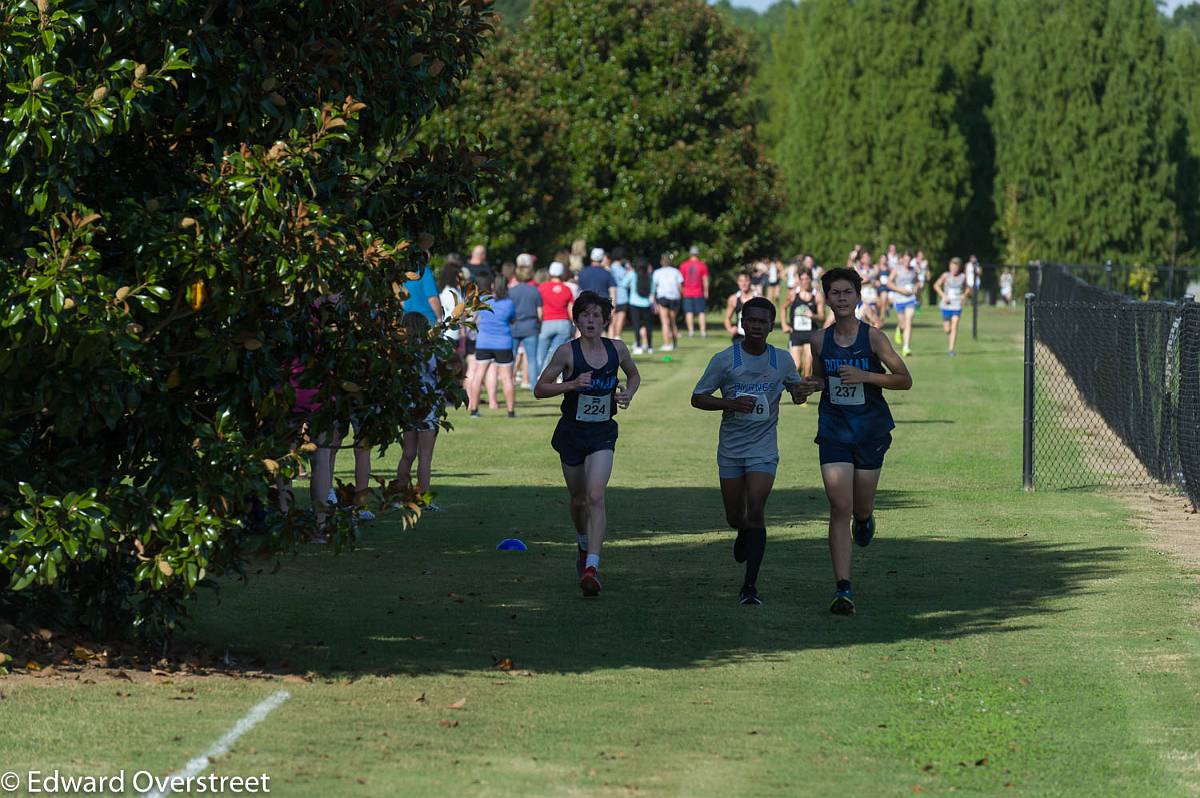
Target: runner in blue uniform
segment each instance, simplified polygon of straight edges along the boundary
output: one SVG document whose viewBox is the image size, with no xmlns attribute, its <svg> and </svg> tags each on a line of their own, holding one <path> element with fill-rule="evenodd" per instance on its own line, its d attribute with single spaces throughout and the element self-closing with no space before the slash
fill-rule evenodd
<svg viewBox="0 0 1200 798">
<path fill-rule="evenodd" d="M 764 297 L 754 297 L 741 308 L 741 322 L 745 338 L 713 356 L 692 394 L 691 405 L 700 410 L 723 411 L 716 456 L 727 523 L 738 531 L 734 546 L 734 559 L 747 565 L 738 603 L 745 605 L 761 605 L 756 583 L 765 550 L 766 532 L 764 512 L 778 466 L 777 432 L 780 398 L 786 388 L 797 405 L 812 391 L 803 383 L 789 354 L 765 342 L 775 322 L 775 305 Z M 711 395 L 720 389 L 721 399 Z"/>
<path fill-rule="evenodd" d="M 605 490 L 611 474 L 618 431 L 614 417 L 618 409 L 628 407 L 640 385 L 640 374 L 623 340 L 602 337 L 614 313 L 611 300 L 585 290 L 575 299 L 571 315 L 581 336 L 558 347 L 533 388 L 537 399 L 562 396 L 561 415 L 552 439 L 552 446 L 559 453 L 565 480 L 570 496 L 570 512 L 577 534 L 577 574 L 584 597 L 598 596 L 601 588 L 598 572 L 601 548 L 606 532 Z M 618 367 L 625 373 L 626 385 L 620 386 L 617 373 Z"/>
<path fill-rule="evenodd" d="M 855 307 L 861 299 L 861 276 L 853 269 L 840 268 L 828 271 L 821 277 L 826 300 L 836 320 L 834 325 L 812 339 L 814 374 L 805 384 L 811 390 L 823 390 L 819 406 L 818 436 L 822 477 L 830 506 L 829 543 L 837 589 L 830 609 L 834 614 L 849 615 L 855 613 L 850 578 L 851 562 L 851 537 L 861 547 L 869 544 L 875 532 L 874 503 L 884 457 L 891 443 L 891 431 L 895 425 L 881 389 L 908 390 L 912 385 L 911 374 L 884 332 L 855 319 Z"/>
</svg>

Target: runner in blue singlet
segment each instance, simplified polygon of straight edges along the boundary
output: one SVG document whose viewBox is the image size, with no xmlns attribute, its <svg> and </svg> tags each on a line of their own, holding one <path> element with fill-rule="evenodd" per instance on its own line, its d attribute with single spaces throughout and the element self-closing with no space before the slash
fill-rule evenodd
<svg viewBox="0 0 1200 798">
<path fill-rule="evenodd" d="M 881 389 L 908 390 L 913 381 L 903 360 L 895 351 L 885 333 L 855 319 L 854 310 L 861 298 L 861 278 L 854 269 L 832 269 L 821 277 L 826 300 L 836 319 L 834 325 L 812 339 L 814 375 L 805 382 L 813 390 L 823 390 L 819 406 L 818 436 L 822 477 L 830 505 L 829 542 L 836 582 L 836 593 L 830 608 L 834 614 L 854 614 L 854 605 L 850 582 L 851 538 L 862 547 L 869 544 L 875 532 L 874 501 L 884 457 L 889 447 L 894 423 Z"/>
<path fill-rule="evenodd" d="M 640 374 L 623 340 L 603 338 L 613 312 L 612 301 L 587 290 L 574 300 L 572 312 L 580 337 L 558 346 L 534 387 L 534 396 L 539 399 L 562 395 L 561 415 L 552 439 L 552 446 L 559 453 L 565 480 L 570 496 L 570 511 L 577 535 L 577 574 L 583 595 L 590 597 L 599 595 L 601 588 L 598 572 L 601 548 L 606 532 L 606 510 L 604 492 L 611 474 L 618 431 L 614 417 L 618 409 L 628 407 L 640 385 Z M 626 386 L 620 386 L 617 373 L 618 366 L 626 375 Z"/>
</svg>

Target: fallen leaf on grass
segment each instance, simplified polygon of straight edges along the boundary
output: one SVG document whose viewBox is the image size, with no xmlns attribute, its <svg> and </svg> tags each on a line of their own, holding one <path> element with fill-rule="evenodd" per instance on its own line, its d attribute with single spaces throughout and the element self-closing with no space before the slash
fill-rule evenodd
<svg viewBox="0 0 1200 798">
<path fill-rule="evenodd" d="M 459 720 L 454 720 L 444 719 L 439 721 L 439 725 L 443 727 L 452 728 L 459 726 Z"/>
<path fill-rule="evenodd" d="M 1030 686 L 1030 680 L 1022 675 L 1018 680 L 1021 685 L 1026 687 Z"/>
<path fill-rule="evenodd" d="M 514 665 L 512 658 L 503 657 L 505 658 L 494 658 L 494 666 L 496 669 L 508 671 L 513 669 Z"/>
<path fill-rule="evenodd" d="M 85 661 L 89 661 L 97 658 L 98 655 L 93 651 L 81 645 L 76 645 L 72 652 L 75 659 Z"/>
<path fill-rule="evenodd" d="M 465 708 L 466 702 L 466 698 L 464 697 L 453 703 L 446 708 L 458 710 Z"/>
<path fill-rule="evenodd" d="M 288 674 L 283 677 L 282 681 L 289 683 L 308 683 L 312 681 L 311 677 L 294 674 Z"/>
<path fill-rule="evenodd" d="M 986 756 L 975 761 L 974 765 L 978 767 L 981 766 L 986 766 L 988 763 L 988 759 Z"/>
<path fill-rule="evenodd" d="M 426 693 L 422 692 L 420 695 L 413 699 L 413 703 L 426 703 Z"/>
<path fill-rule="evenodd" d="M 25 667 L 27 670 L 34 671 L 39 671 L 42 669 L 40 665 L 33 661 L 27 661 Z"/>
</svg>

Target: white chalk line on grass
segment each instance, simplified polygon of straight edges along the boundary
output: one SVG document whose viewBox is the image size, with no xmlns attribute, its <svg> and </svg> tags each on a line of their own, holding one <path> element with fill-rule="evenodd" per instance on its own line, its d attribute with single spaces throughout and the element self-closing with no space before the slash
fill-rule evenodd
<svg viewBox="0 0 1200 798">
<path fill-rule="evenodd" d="M 227 753 L 234 743 L 242 736 L 263 720 L 274 710 L 291 696 L 287 691 L 279 690 L 256 705 L 244 716 L 208 750 L 190 760 L 182 770 L 169 776 L 163 783 L 168 783 L 172 780 L 193 778 L 205 770 L 212 760 Z M 158 790 L 143 794 L 148 798 L 164 798 L 164 793 Z"/>
</svg>

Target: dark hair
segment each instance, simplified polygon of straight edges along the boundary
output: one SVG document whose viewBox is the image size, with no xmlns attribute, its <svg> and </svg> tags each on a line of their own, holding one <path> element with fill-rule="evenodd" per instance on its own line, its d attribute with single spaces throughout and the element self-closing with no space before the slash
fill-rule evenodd
<svg viewBox="0 0 1200 798">
<path fill-rule="evenodd" d="M 743 317 L 746 310 L 754 308 L 764 308 L 770 312 L 771 324 L 774 325 L 776 314 L 776 309 L 774 304 L 764 297 L 755 297 L 743 303 L 742 308 Z"/>
<path fill-rule="evenodd" d="M 498 300 L 507 298 L 508 294 L 508 277 L 501 274 L 495 276 L 492 282 L 492 288 L 491 292 L 494 298 Z"/>
<path fill-rule="evenodd" d="M 572 312 L 573 321 L 577 322 L 581 315 L 593 306 L 600 308 L 605 325 L 610 321 L 613 311 L 613 304 L 607 297 L 603 297 L 591 291 L 583 291 L 574 301 Z"/>
<path fill-rule="evenodd" d="M 624 248 L 620 246 L 614 248 L 610 254 L 612 261 L 624 261 L 626 257 L 626 252 Z"/>
<path fill-rule="evenodd" d="M 449 286 L 458 287 L 461 280 L 461 274 L 463 263 L 460 255 L 454 254 L 450 254 L 446 258 L 438 279 L 438 286 L 439 292 Z"/>
<path fill-rule="evenodd" d="M 406 312 L 402 318 L 402 324 L 407 333 L 410 337 L 417 337 L 425 335 L 430 329 L 430 324 L 427 317 L 423 313 L 417 312 Z"/>
<path fill-rule="evenodd" d="M 638 256 L 633 259 L 633 268 L 637 276 L 636 289 L 638 295 L 644 297 L 649 297 L 652 286 L 652 267 L 648 259 L 644 256 Z"/>
<path fill-rule="evenodd" d="M 840 280 L 845 280 L 851 283 L 855 290 L 855 292 L 861 296 L 862 283 L 862 278 L 856 270 L 844 267 L 839 267 L 827 271 L 822 274 L 821 281 L 824 294 L 829 294 L 833 282 Z"/>
</svg>

